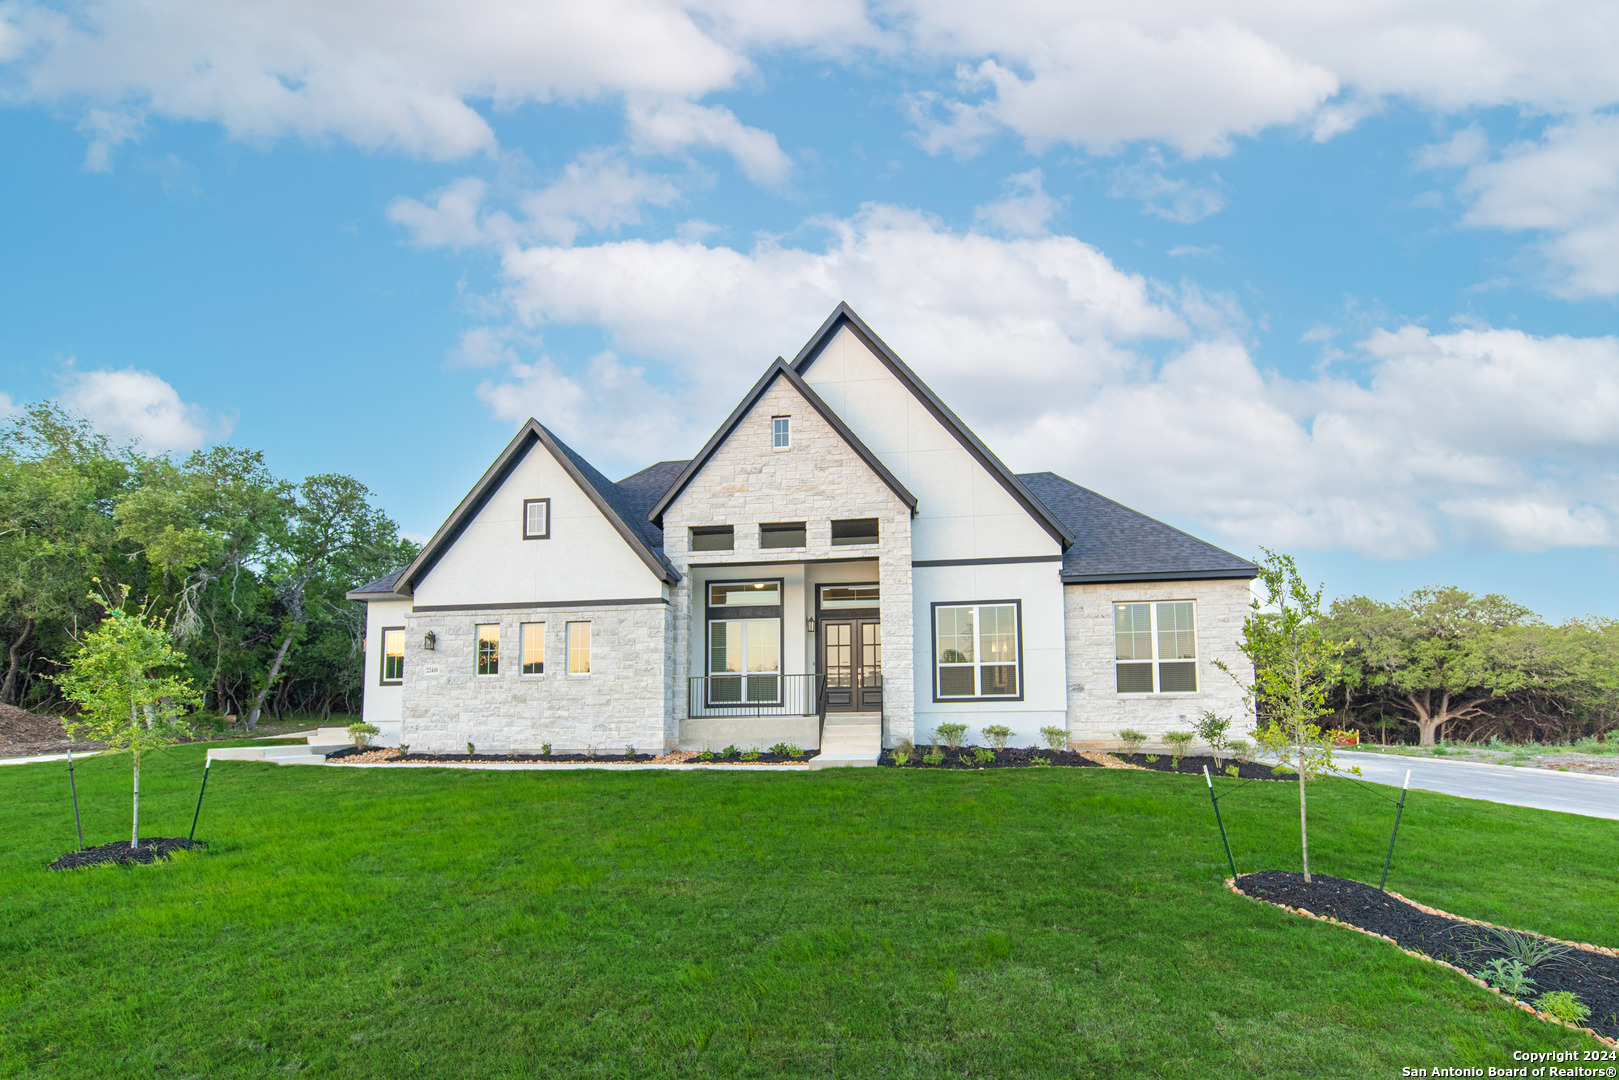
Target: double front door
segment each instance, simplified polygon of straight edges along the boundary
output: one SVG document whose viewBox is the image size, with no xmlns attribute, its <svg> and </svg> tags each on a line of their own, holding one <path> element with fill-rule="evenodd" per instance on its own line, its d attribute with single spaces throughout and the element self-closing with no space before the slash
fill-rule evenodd
<svg viewBox="0 0 1619 1080">
<path fill-rule="evenodd" d="M 820 669 L 825 679 L 826 708 L 830 712 L 876 712 L 882 709 L 882 692 L 880 623 L 874 618 L 823 618 L 820 624 Z"/>
</svg>

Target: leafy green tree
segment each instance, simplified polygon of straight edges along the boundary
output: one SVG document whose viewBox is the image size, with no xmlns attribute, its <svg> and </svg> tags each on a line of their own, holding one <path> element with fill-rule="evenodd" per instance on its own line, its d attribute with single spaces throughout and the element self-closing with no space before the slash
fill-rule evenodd
<svg viewBox="0 0 1619 1080">
<path fill-rule="evenodd" d="M 130 752 L 133 764 L 131 849 L 139 847 L 140 766 L 144 753 L 169 745 L 189 733 L 180 717 L 200 700 L 184 674 L 184 658 L 175 649 L 166 626 L 148 614 L 131 612 L 108 602 L 104 619 L 87 634 L 67 673 L 53 677 L 67 698 L 78 705 L 80 714 L 65 725 L 72 738 L 99 741 L 111 752 Z M 120 602 L 128 603 L 127 589 Z"/>
<path fill-rule="evenodd" d="M 112 519 L 112 507 L 133 480 L 138 459 L 130 450 L 115 451 L 85 423 L 48 401 L 29 405 L 0 428 L 0 616 L 7 634 L 6 672 L 0 686 L 0 702 L 18 702 L 30 650 L 45 643 L 37 640 L 41 629 L 59 648 L 77 625 L 96 618 L 87 601 L 93 579 L 138 584 L 144 567 L 123 557 L 128 547 L 120 543 Z"/>
<path fill-rule="evenodd" d="M 1446 724 L 1485 716 L 1487 708 L 1522 692 L 1557 693 L 1575 688 L 1587 663 L 1575 634 L 1546 627 L 1532 611 L 1497 594 L 1478 596 L 1452 586 L 1417 589 L 1392 604 L 1357 596 L 1335 601 L 1325 630 L 1345 650 L 1341 682 L 1346 692 L 1377 698 L 1403 713 L 1418 727 L 1420 745 L 1431 746 Z"/>
<path fill-rule="evenodd" d="M 1266 590 L 1266 600 L 1253 599 L 1251 613 L 1245 621 L 1242 650 L 1254 666 L 1254 682 L 1244 685 L 1245 699 L 1259 721 L 1254 733 L 1257 743 L 1276 758 L 1278 771 L 1292 768 L 1298 775 L 1303 875 L 1307 884 L 1311 881 L 1308 856 L 1307 782 L 1330 771 L 1359 772 L 1358 768 L 1341 769 L 1333 760 L 1333 747 L 1317 721 L 1330 712 L 1329 697 L 1341 671 L 1341 647 L 1325 637 L 1321 612 L 1321 587 L 1311 590 L 1301 577 L 1292 557 L 1266 550 L 1259 577 Z M 1231 669 L 1216 661 L 1229 674 Z"/>
</svg>

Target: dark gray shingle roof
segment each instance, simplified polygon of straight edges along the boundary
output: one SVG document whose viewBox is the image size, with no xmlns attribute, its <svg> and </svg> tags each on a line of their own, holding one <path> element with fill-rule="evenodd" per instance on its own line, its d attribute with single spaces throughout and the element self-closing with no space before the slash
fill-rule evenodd
<svg viewBox="0 0 1619 1080">
<path fill-rule="evenodd" d="M 1049 472 L 1019 474 L 1020 481 L 1077 536 L 1063 558 L 1061 577 L 1066 583 L 1214 578 L 1252 578 L 1258 573 L 1253 563 Z"/>
<path fill-rule="evenodd" d="M 648 530 L 644 511 L 637 515 L 631 502 L 620 488 L 575 451 L 560 440 L 548 429 L 542 429 L 554 447 L 571 461 L 583 479 L 609 508 L 652 549 L 652 553 L 668 572 L 671 580 L 678 580 L 679 575 L 663 553 L 661 530 Z"/>
<path fill-rule="evenodd" d="M 362 594 L 393 595 L 396 584 L 404 573 L 406 568 L 402 567 L 381 577 L 354 588 L 346 593 L 346 599 L 363 599 Z"/>
<path fill-rule="evenodd" d="M 663 544 L 663 529 L 649 520 L 650 511 L 689 463 L 689 459 L 663 461 L 647 467 L 617 482 L 615 486 L 653 547 L 661 548 Z"/>
</svg>

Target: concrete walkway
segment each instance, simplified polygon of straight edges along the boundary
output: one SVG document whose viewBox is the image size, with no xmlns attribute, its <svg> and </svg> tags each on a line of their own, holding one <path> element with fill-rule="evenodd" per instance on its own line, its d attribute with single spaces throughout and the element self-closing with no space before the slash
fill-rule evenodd
<svg viewBox="0 0 1619 1080">
<path fill-rule="evenodd" d="M 1612 777 L 1489 764 L 1339 751 L 1334 754 L 1335 760 L 1360 767 L 1364 780 L 1399 787 L 1408 768 L 1411 772 L 1411 788 L 1507 804 L 1619 820 L 1619 777 Z"/>
</svg>

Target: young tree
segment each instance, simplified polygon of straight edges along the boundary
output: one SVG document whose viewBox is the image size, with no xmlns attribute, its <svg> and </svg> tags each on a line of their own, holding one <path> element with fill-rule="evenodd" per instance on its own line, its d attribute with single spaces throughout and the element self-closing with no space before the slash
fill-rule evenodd
<svg viewBox="0 0 1619 1080">
<path fill-rule="evenodd" d="M 1277 758 L 1277 771 L 1290 767 L 1298 774 L 1302 861 L 1305 883 L 1311 882 L 1308 855 L 1306 783 L 1327 772 L 1345 771 L 1358 774 L 1358 768 L 1341 769 L 1333 760 L 1333 746 L 1316 721 L 1332 710 L 1327 699 L 1340 672 L 1339 647 L 1324 636 L 1321 615 L 1321 587 L 1311 591 L 1300 575 L 1292 558 L 1266 549 L 1260 575 L 1267 594 L 1263 604 L 1256 596 L 1245 624 L 1242 649 L 1254 666 L 1254 682 L 1244 685 L 1245 699 L 1257 716 L 1256 741 Z"/>
<path fill-rule="evenodd" d="M 133 764 L 131 849 L 139 849 L 140 774 L 143 754 L 173 743 L 188 732 L 180 719 L 186 709 L 198 704 L 198 696 L 184 675 L 184 657 L 176 651 L 165 625 L 145 613 L 133 613 L 106 602 L 106 617 L 85 635 L 83 644 L 67 672 L 53 678 L 65 695 L 79 706 L 79 716 L 64 725 L 73 738 L 100 741 L 112 752 L 131 752 Z M 120 604 L 127 604 L 127 589 Z"/>
</svg>

